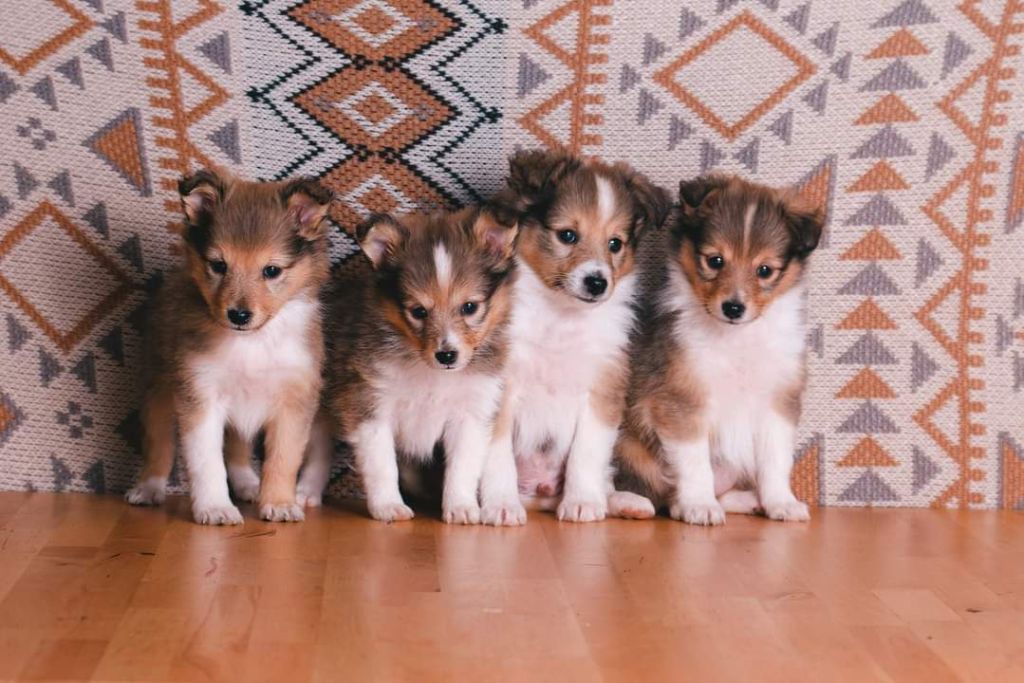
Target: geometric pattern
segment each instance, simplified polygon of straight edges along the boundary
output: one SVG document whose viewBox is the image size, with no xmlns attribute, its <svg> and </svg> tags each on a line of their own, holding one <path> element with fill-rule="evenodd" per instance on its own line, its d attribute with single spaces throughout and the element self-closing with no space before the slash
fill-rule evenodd
<svg viewBox="0 0 1024 683">
<path fill-rule="evenodd" d="M 1024 508 L 1024 124 L 1017 113 L 1024 105 L 1024 6 L 1015 0 L 892 0 L 859 4 L 809 0 L 448 0 L 200 0 L 3 3 L 6 25 L 0 37 L 0 138 L 8 151 L 0 168 L 0 371 L 0 488 L 122 491 L 136 474 L 139 433 L 136 387 L 143 304 L 175 257 L 170 245 L 180 220 L 174 180 L 186 171 L 213 163 L 264 179 L 313 174 L 336 193 L 332 255 L 341 261 L 356 249 L 344 232 L 369 212 L 459 205 L 486 197 L 498 187 L 515 149 L 544 146 L 635 164 L 666 187 L 704 171 L 736 172 L 773 185 L 792 185 L 829 216 L 810 270 L 808 337 L 809 379 L 793 474 L 794 490 L 812 505 Z M 354 490 L 343 457 L 333 484 L 337 493 Z"/>
</svg>

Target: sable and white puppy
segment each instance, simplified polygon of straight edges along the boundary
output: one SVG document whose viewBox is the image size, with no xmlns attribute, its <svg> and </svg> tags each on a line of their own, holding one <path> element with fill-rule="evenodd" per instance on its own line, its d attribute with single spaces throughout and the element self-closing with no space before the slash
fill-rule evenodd
<svg viewBox="0 0 1024 683">
<path fill-rule="evenodd" d="M 401 217 L 375 216 L 358 228 L 357 237 L 374 270 L 350 281 L 344 292 L 331 298 L 328 328 L 328 383 L 325 400 L 338 435 L 351 445 L 365 488 L 370 516 L 386 522 L 411 519 L 414 512 L 404 503 L 399 486 L 399 456 L 421 462 L 431 459 L 438 443 L 444 446 L 445 462 L 442 508 L 445 522 L 471 524 L 481 521 L 478 489 L 500 404 L 515 263 L 512 257 L 517 229 L 500 224 L 490 212 L 469 208 L 453 213 L 418 214 Z M 311 450 L 310 462 L 302 478 L 301 489 L 314 495 L 325 485 L 329 449 L 318 441 Z M 515 524 L 522 508 L 502 511 Z"/>
<path fill-rule="evenodd" d="M 513 156 L 507 187 L 495 197 L 494 204 L 518 217 L 520 228 L 517 260 L 519 268 L 511 327 L 511 353 L 506 376 L 506 405 L 511 419 L 492 453 L 481 489 L 485 510 L 506 510 L 519 492 L 536 500 L 530 502 L 544 508 L 561 491 L 557 509 L 558 519 L 583 522 L 604 519 L 611 503 L 613 515 L 652 516 L 649 502 L 627 494 L 608 500 L 611 492 L 611 457 L 622 417 L 628 370 L 626 347 L 634 321 L 634 301 L 639 289 L 633 263 L 640 236 L 663 222 L 670 205 L 668 194 L 628 167 L 581 159 L 560 152 L 532 151 Z M 501 522 L 484 516 L 487 523 Z"/>
<path fill-rule="evenodd" d="M 228 479 L 237 499 L 258 501 L 260 517 L 273 521 L 298 521 L 304 516 L 295 499 L 296 478 L 319 399 L 323 350 L 319 290 L 330 274 L 324 221 L 332 194 L 310 179 L 273 183 L 248 182 L 208 171 L 201 171 L 179 182 L 185 220 L 183 266 L 170 276 L 154 303 L 147 340 L 146 389 L 142 411 L 146 463 L 137 485 L 125 497 L 133 504 L 160 504 L 173 461 L 176 422 L 191 483 L 192 510 L 195 521 L 205 524 L 242 524 L 241 514 L 229 497 Z M 252 439 L 264 429 L 266 450 L 262 483 L 251 466 Z"/>
<path fill-rule="evenodd" d="M 642 260 L 651 264 L 649 303 L 634 341 L 627 417 L 617 452 L 623 483 L 639 484 L 660 505 L 667 505 L 672 517 L 694 524 L 722 524 L 727 512 L 762 512 L 774 520 L 807 521 L 809 509 L 791 492 L 790 477 L 805 374 L 804 277 L 807 258 L 818 244 L 824 217 L 791 192 L 781 192 L 734 177 L 711 176 L 680 184 L 680 214 L 664 240 L 650 245 L 655 251 Z"/>
</svg>

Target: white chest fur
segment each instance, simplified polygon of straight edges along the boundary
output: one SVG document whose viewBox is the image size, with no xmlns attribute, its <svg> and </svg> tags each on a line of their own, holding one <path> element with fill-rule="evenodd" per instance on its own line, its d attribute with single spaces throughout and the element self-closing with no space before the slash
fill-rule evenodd
<svg viewBox="0 0 1024 683">
<path fill-rule="evenodd" d="M 636 286 L 636 276 L 629 275 L 618 283 L 611 299 L 599 304 L 588 304 L 570 299 L 564 294 L 550 290 L 526 264 L 520 263 L 511 328 L 511 353 L 507 371 L 509 388 L 514 413 L 517 456 L 528 457 L 543 446 L 549 446 L 549 453 L 557 459 L 563 457 L 572 441 L 581 405 L 587 400 L 591 389 L 610 363 L 621 362 L 617 354 L 627 343 L 634 316 L 631 306 Z"/>
<path fill-rule="evenodd" d="M 501 377 L 464 371 L 448 371 L 425 367 L 419 363 L 385 365 L 376 387 L 379 402 L 379 410 L 394 431 L 397 450 L 408 457 L 429 458 L 436 443 L 441 440 L 449 426 L 457 420 L 478 419 L 489 425 L 497 409 L 502 389 Z"/>
<path fill-rule="evenodd" d="M 227 335 L 223 342 L 209 352 L 191 360 L 190 369 L 194 387 L 208 404 L 208 408 L 220 412 L 243 436 L 252 437 L 273 413 L 283 389 L 296 382 L 312 382 L 319 376 L 315 353 L 310 347 L 311 337 L 310 332 L 318 314 L 318 302 L 302 299 L 289 302 L 262 328 L 252 333 Z"/>
<path fill-rule="evenodd" d="M 759 318 L 747 324 L 729 325 L 711 318 L 694 298 L 689 286 L 678 273 L 673 273 L 671 292 L 683 293 L 675 305 L 680 312 L 675 331 L 686 356 L 686 369 L 700 385 L 704 402 L 704 416 L 710 428 L 713 456 L 748 466 L 758 434 L 758 425 L 776 410 L 779 395 L 799 381 L 803 366 L 805 339 L 803 320 L 803 291 L 797 286 L 776 299 Z"/>
</svg>

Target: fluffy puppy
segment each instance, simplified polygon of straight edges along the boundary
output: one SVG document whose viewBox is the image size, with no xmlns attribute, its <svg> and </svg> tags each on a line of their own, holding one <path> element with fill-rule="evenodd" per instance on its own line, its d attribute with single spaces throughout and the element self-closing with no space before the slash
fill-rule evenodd
<svg viewBox="0 0 1024 683">
<path fill-rule="evenodd" d="M 634 270 L 636 248 L 643 234 L 662 223 L 669 209 L 668 195 L 630 167 L 580 159 L 561 152 L 533 151 L 512 157 L 507 187 L 494 198 L 494 204 L 517 218 L 520 225 L 517 262 L 519 266 L 511 328 L 511 356 L 506 375 L 508 424 L 491 455 L 481 489 L 485 510 L 506 510 L 520 491 L 543 508 L 562 490 L 556 513 L 559 519 L 582 522 L 603 519 L 609 511 L 610 462 L 623 411 L 628 367 L 626 349 L 634 318 L 637 277 Z M 648 502 L 627 496 L 625 500 L 611 499 L 613 513 L 632 516 L 654 514 Z"/>
<path fill-rule="evenodd" d="M 243 518 L 229 496 L 228 479 L 237 498 L 258 501 L 261 518 L 274 521 L 300 521 L 304 515 L 295 501 L 296 478 L 320 392 L 323 351 L 319 291 L 330 273 L 324 224 L 331 194 L 313 181 L 304 179 L 273 183 L 247 182 L 205 170 L 180 180 L 179 189 L 185 219 L 183 265 L 171 275 L 154 303 L 147 338 L 146 388 L 142 413 L 146 462 L 138 484 L 126 494 L 132 504 L 161 503 L 173 461 L 176 422 L 191 483 L 192 510 L 195 521 L 205 524 L 240 524 Z M 265 433 L 266 454 L 262 483 L 250 464 L 253 439 L 263 429 Z"/>
<path fill-rule="evenodd" d="M 478 488 L 502 395 L 502 369 L 506 360 L 507 328 L 515 270 L 513 253 L 517 229 L 500 224 L 493 215 L 474 207 L 453 213 L 417 214 L 398 218 L 385 215 L 373 217 L 357 229 L 358 240 L 373 269 L 371 273 L 350 281 L 344 292 L 330 298 L 327 405 L 337 434 L 351 445 L 365 488 L 370 516 L 387 522 L 411 519 L 413 513 L 400 494 L 398 456 L 421 462 L 431 458 L 437 445 L 443 445 L 445 460 L 442 508 L 445 522 L 471 524 L 481 521 Z M 328 440 L 316 440 L 300 487 L 304 494 L 317 495 L 324 485 Z M 526 516 L 506 509 L 511 524 Z"/>
<path fill-rule="evenodd" d="M 809 508 L 795 498 L 789 483 L 805 373 L 804 278 L 807 259 L 818 243 L 824 221 L 821 212 L 805 205 L 794 192 L 781 192 L 734 177 L 711 176 L 680 184 L 680 214 L 663 242 L 656 243 L 644 262 L 650 264 L 648 305 L 634 341 L 627 418 L 616 456 L 625 476 L 667 507 L 672 517 L 694 524 L 722 524 L 727 512 L 761 512 L 775 520 L 807 521 Z"/>
</svg>

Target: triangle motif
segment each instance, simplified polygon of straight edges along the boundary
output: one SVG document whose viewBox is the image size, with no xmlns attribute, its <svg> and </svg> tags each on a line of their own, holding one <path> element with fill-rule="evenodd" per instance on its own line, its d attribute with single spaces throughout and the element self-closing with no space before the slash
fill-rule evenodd
<svg viewBox="0 0 1024 683">
<path fill-rule="evenodd" d="M 859 441 L 847 454 L 844 458 L 835 464 L 840 467 L 892 467 L 900 465 L 877 441 L 870 436 L 866 436 Z"/>
<path fill-rule="evenodd" d="M 895 93 L 891 92 L 881 98 L 873 105 L 862 113 L 855 122 L 856 125 L 872 125 L 881 124 L 915 122 L 919 120 L 919 116 Z"/>
<path fill-rule="evenodd" d="M 886 160 L 882 159 L 873 166 L 855 182 L 846 189 L 848 193 L 862 192 L 879 192 L 887 190 L 899 191 L 909 189 L 909 185 L 906 181 Z"/>
<path fill-rule="evenodd" d="M 866 59 L 879 59 L 926 55 L 930 51 L 914 34 L 904 27 L 892 35 L 868 54 Z"/>
<path fill-rule="evenodd" d="M 839 495 L 838 500 L 842 502 L 871 503 L 898 502 L 899 498 L 892 488 L 872 471 L 868 470 Z"/>
<path fill-rule="evenodd" d="M 868 261 L 887 260 L 901 260 L 903 257 L 893 244 L 886 238 L 878 228 L 873 228 L 840 256 L 840 260 L 864 260 Z"/>
<path fill-rule="evenodd" d="M 887 399 L 896 397 L 895 392 L 880 376 L 868 367 L 862 369 L 836 394 L 836 398 L 843 399 Z"/>
<path fill-rule="evenodd" d="M 145 155 L 140 112 L 135 108 L 129 108 L 107 123 L 83 143 L 112 168 L 143 196 L 150 196 L 152 191 Z"/>
<path fill-rule="evenodd" d="M 848 330 L 893 330 L 898 328 L 891 318 L 872 299 L 868 298 L 836 325 L 837 329 Z"/>
</svg>

